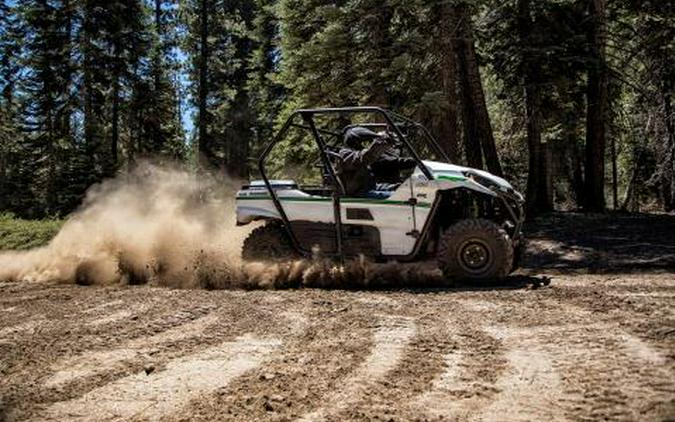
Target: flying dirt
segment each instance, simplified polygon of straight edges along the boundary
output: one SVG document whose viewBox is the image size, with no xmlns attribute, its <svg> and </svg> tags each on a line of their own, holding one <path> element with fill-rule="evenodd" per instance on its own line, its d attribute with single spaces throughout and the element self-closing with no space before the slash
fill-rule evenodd
<svg viewBox="0 0 675 422">
<path fill-rule="evenodd" d="M 363 259 L 353 260 L 344 265 L 321 259 L 306 260 L 298 259 L 286 262 L 241 262 L 241 250 L 244 239 L 256 226 L 236 227 L 233 197 L 239 184 L 234 181 L 218 179 L 202 173 L 198 175 L 179 168 L 143 163 L 130 171 L 90 189 L 81 207 L 70 216 L 58 234 L 47 246 L 29 251 L 11 251 L 0 253 L 0 281 L 54 282 L 87 285 L 146 284 L 165 287 L 221 289 L 234 288 L 284 288 L 304 286 L 321 287 L 382 287 L 437 284 L 442 282 L 440 275 L 421 265 L 374 264 Z"/>
<path fill-rule="evenodd" d="M 26 252 L 8 252 L 0 255 L 0 281 L 46 281 L 83 284 L 138 284 L 147 283 L 176 287 L 226 287 L 235 282 L 234 270 L 237 266 L 241 234 L 229 220 L 233 213 L 227 195 L 234 187 L 215 182 L 214 178 L 202 174 L 198 176 L 177 168 L 143 164 L 115 178 L 94 186 L 88 192 L 82 206 L 69 218 L 55 238 L 45 247 Z M 207 285 L 202 273 L 208 267 L 210 273 L 218 272 L 219 286 Z"/>
</svg>

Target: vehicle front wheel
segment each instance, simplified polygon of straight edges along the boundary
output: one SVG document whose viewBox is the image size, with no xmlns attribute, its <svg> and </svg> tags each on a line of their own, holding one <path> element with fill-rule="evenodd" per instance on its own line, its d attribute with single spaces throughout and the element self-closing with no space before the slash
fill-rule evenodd
<svg viewBox="0 0 675 422">
<path fill-rule="evenodd" d="M 437 254 L 438 264 L 445 277 L 463 281 L 478 282 L 502 279 L 508 275 L 512 267 L 514 250 L 512 243 L 507 233 L 503 229 L 493 222 L 485 219 L 466 219 L 458 222 L 447 229 L 441 237 Z"/>
</svg>

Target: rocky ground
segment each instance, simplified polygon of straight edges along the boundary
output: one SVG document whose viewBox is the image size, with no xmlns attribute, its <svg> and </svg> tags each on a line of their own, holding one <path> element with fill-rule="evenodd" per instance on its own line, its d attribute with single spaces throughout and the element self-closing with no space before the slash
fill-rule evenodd
<svg viewBox="0 0 675 422">
<path fill-rule="evenodd" d="M 530 247 L 525 270 L 497 286 L 379 291 L 320 290 L 232 291 L 180 290 L 142 286 L 107 287 L 20 283 L 0 284 L 0 420 L 510 420 L 672 420 L 675 415 L 675 218 L 663 216 L 588 217 L 559 215 L 529 226 Z"/>
</svg>

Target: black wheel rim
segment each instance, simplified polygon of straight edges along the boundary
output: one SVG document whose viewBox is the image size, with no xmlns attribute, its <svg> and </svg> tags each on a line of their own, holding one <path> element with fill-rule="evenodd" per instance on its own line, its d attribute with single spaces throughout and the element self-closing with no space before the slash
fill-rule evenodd
<svg viewBox="0 0 675 422">
<path fill-rule="evenodd" d="M 470 239 L 463 243 L 458 250 L 458 254 L 459 262 L 463 269 L 469 273 L 477 274 L 478 273 L 482 273 L 491 263 L 492 257 L 488 245 L 480 239 Z"/>
</svg>

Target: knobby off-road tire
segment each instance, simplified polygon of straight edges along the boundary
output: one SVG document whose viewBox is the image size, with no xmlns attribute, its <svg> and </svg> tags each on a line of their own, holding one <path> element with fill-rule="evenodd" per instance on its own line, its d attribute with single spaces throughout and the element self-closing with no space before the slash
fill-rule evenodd
<svg viewBox="0 0 675 422">
<path fill-rule="evenodd" d="M 301 257 L 294 248 L 283 226 L 279 222 L 271 221 L 253 230 L 245 240 L 242 249 L 242 259 L 246 261 L 277 261 L 292 260 Z"/>
<path fill-rule="evenodd" d="M 478 282 L 499 280 L 506 277 L 512 268 L 514 252 L 512 243 L 507 233 L 500 227 L 491 221 L 483 219 L 469 219 L 460 221 L 447 229 L 441 237 L 437 254 L 438 265 L 446 278 L 468 282 Z"/>
</svg>

